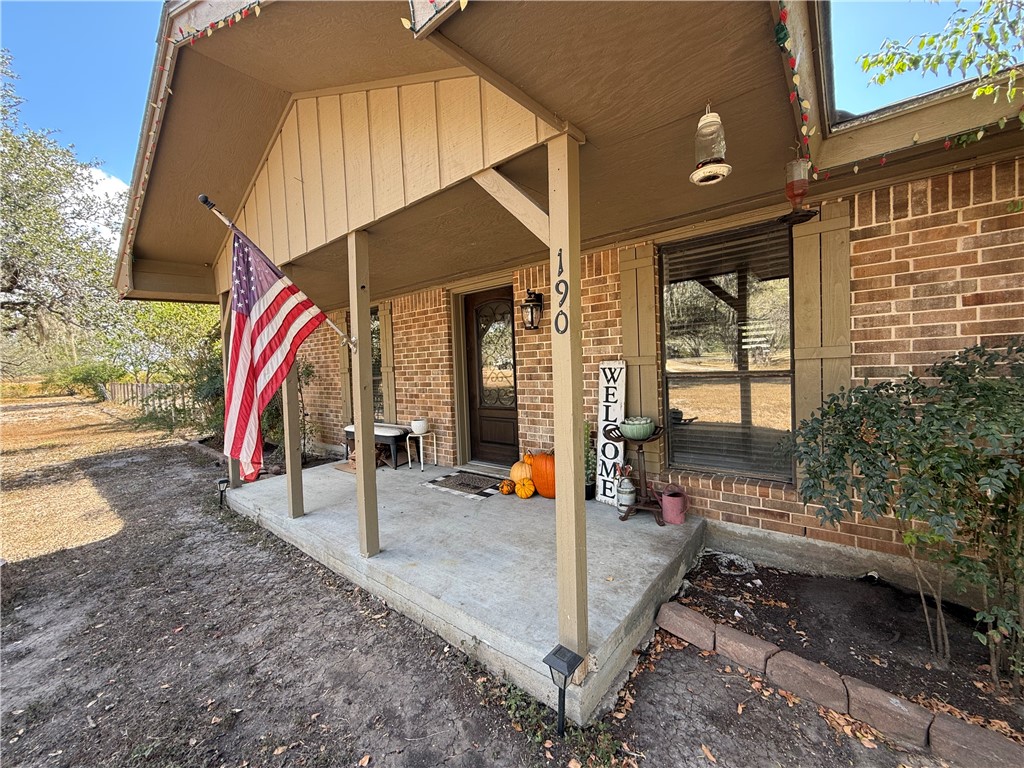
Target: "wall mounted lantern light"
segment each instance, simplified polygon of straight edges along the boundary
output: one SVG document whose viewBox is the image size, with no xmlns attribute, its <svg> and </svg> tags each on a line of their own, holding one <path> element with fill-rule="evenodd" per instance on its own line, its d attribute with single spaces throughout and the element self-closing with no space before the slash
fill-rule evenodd
<svg viewBox="0 0 1024 768">
<path fill-rule="evenodd" d="M 523 323 L 525 330 L 538 330 L 543 308 L 543 293 L 534 292 L 531 288 L 526 290 L 527 296 L 520 308 L 522 316 Z"/>
<path fill-rule="evenodd" d="M 549 667 L 552 680 L 559 689 L 558 700 L 558 736 L 564 736 L 565 720 L 565 690 L 573 675 L 583 661 L 582 657 L 559 643 L 544 659 L 544 663 Z"/>
<path fill-rule="evenodd" d="M 729 175 L 732 169 L 725 161 L 726 147 L 724 129 L 719 115 L 711 110 L 709 102 L 706 109 L 706 114 L 700 118 L 695 138 L 695 148 L 696 168 L 689 177 L 691 182 L 698 186 L 705 186 L 717 183 Z"/>
</svg>

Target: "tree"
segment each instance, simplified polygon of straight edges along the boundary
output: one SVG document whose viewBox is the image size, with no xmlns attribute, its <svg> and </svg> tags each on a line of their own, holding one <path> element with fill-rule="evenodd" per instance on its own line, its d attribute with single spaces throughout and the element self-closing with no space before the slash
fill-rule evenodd
<svg viewBox="0 0 1024 768">
<path fill-rule="evenodd" d="M 957 7 L 941 33 L 915 35 L 905 43 L 886 39 L 877 53 L 864 55 L 858 58 L 864 71 L 877 70 L 870 82 L 883 84 L 894 76 L 911 71 L 939 73 L 940 69 L 950 73 L 958 69 L 965 77 L 976 75 L 979 81 L 973 96 L 991 95 L 997 100 L 1001 92 L 1012 103 L 1018 95 L 1016 80 L 1021 74 L 1024 60 L 1024 0 L 983 0 L 975 11 L 969 12 L 961 6 L 961 0 L 957 0 Z M 1020 117 L 1024 123 L 1024 111 Z"/>
<path fill-rule="evenodd" d="M 146 302 L 124 301 L 119 304 L 118 321 L 105 336 L 103 353 L 110 361 L 123 367 L 138 381 L 148 381 L 154 376 L 175 381 L 193 380 L 202 367 L 219 321 L 219 310 L 211 305 L 164 302 Z"/>
<path fill-rule="evenodd" d="M 6 339 L 21 333 L 40 343 L 58 329 L 69 332 L 74 354 L 77 329 L 92 329 L 111 321 L 115 297 L 110 287 L 110 235 L 119 229 L 120 201 L 97 193 L 91 165 L 80 163 L 69 149 L 60 146 L 49 132 L 33 130 L 22 124 L 9 52 L 1 51 L 0 58 L 0 256 L 3 266 L 0 275 L 0 327 Z"/>
</svg>

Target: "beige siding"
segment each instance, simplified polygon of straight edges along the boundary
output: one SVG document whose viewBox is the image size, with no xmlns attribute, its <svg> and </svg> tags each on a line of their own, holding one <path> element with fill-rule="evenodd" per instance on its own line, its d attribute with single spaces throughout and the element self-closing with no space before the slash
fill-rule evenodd
<svg viewBox="0 0 1024 768">
<path fill-rule="evenodd" d="M 299 98 L 291 105 L 242 206 L 248 221 L 247 235 L 278 264 L 284 263 L 440 191 L 542 143 L 553 132 L 523 107 L 474 75 L 349 92 Z M 218 285 L 226 289 L 223 270 L 218 270 Z"/>
</svg>

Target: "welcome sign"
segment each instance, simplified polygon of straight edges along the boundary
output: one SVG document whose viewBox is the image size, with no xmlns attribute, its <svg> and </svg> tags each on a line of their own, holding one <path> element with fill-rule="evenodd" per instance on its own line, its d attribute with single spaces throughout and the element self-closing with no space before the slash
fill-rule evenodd
<svg viewBox="0 0 1024 768">
<path fill-rule="evenodd" d="M 598 409 L 598 431 L 597 454 L 598 461 L 596 499 L 604 503 L 617 506 L 617 479 L 615 475 L 615 465 L 625 462 L 625 443 L 612 441 L 605 437 L 605 428 L 610 425 L 617 426 L 624 419 L 626 387 L 626 362 L 621 360 L 602 362 L 599 367 Z"/>
</svg>

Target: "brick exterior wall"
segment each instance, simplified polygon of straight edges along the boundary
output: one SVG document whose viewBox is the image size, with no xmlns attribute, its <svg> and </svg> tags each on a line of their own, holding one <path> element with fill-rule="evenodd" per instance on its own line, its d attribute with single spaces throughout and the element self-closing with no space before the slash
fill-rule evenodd
<svg viewBox="0 0 1024 768">
<path fill-rule="evenodd" d="M 973 344 L 1003 346 L 1011 336 L 1024 334 L 1024 213 L 1010 211 L 1010 203 L 1024 195 L 1024 163 L 1018 159 L 856 194 L 851 235 L 853 380 L 895 378 L 911 370 L 918 372 L 944 355 Z"/>
<path fill-rule="evenodd" d="M 851 248 L 852 381 L 877 380 L 921 369 L 951 352 L 976 343 L 999 345 L 1013 335 L 1024 335 L 1024 213 L 1011 211 L 1011 202 L 1024 196 L 1024 162 L 1018 160 L 892 185 L 856 194 L 852 201 Z M 891 520 L 870 523 L 857 519 L 835 528 L 820 528 L 812 509 L 805 509 L 791 485 L 715 474 L 675 471 L 648 474 L 658 488 L 672 481 L 687 488 L 693 512 L 711 519 L 890 554 L 906 554 Z M 393 300 L 394 351 L 399 422 L 427 414 L 438 433 L 439 463 L 452 465 L 456 459 L 453 360 L 450 291 L 435 289 Z M 523 331 L 517 317 L 516 352 L 520 446 L 524 450 L 552 447 L 551 289 L 547 264 L 517 270 L 513 277 L 514 303 L 519 307 L 528 288 L 545 293 L 545 311 L 539 331 Z M 585 417 L 596 421 L 598 364 L 623 355 L 618 251 L 608 250 L 583 256 L 582 289 Z M 320 440 L 332 443 L 339 427 L 330 417 L 339 392 L 331 383 L 331 368 L 337 371 L 339 347 L 331 331 L 321 329 L 306 343 L 303 353 L 317 360 L 317 380 L 308 388 L 307 407 L 320 429 Z"/>
<path fill-rule="evenodd" d="M 313 380 L 303 387 L 303 406 L 314 428 L 316 443 L 336 446 L 343 445 L 345 441 L 344 428 L 348 423 L 343 416 L 344 395 L 340 378 L 340 359 L 342 343 L 335 331 L 323 323 L 303 344 L 297 358 L 314 366 Z M 347 312 L 328 312 L 328 317 L 342 328 L 347 316 Z"/>
<path fill-rule="evenodd" d="M 451 293 L 443 289 L 434 289 L 394 299 L 392 303 L 392 320 L 393 328 L 392 347 L 394 360 L 397 422 L 407 424 L 414 418 L 427 417 L 437 439 L 438 463 L 449 466 L 454 465 L 456 458 L 455 438 L 456 416 L 454 405 L 454 370 Z M 432 458 L 428 442 L 427 457 Z"/>
<path fill-rule="evenodd" d="M 552 409 L 553 399 L 551 349 L 552 296 L 548 265 L 541 265 L 518 271 L 514 277 L 514 302 L 517 307 L 526 299 L 526 289 L 542 292 L 545 298 L 545 307 L 540 329 L 536 331 L 525 331 L 517 324 L 516 341 L 517 395 L 519 410 L 519 435 L 521 450 L 549 450 L 552 446 L 554 426 Z M 601 361 L 621 358 L 621 322 L 620 283 L 617 251 L 609 250 L 585 255 L 582 259 L 581 303 L 583 324 L 582 335 L 584 375 L 584 415 L 590 422 L 596 422 L 599 366 Z"/>
</svg>

